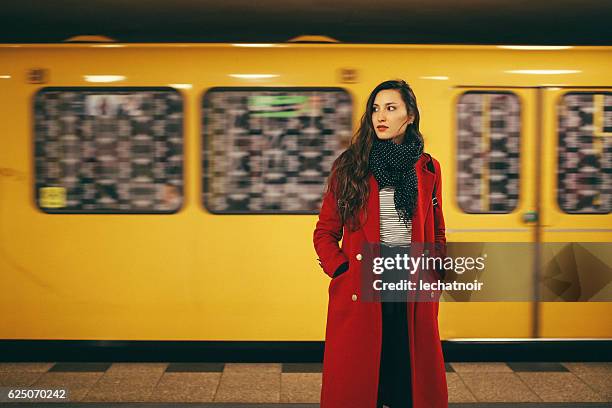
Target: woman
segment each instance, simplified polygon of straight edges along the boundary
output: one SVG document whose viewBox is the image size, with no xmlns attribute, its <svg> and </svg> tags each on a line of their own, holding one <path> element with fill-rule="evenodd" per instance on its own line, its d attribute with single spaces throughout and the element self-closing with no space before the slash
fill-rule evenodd
<svg viewBox="0 0 612 408">
<path fill-rule="evenodd" d="M 445 370 L 437 324 L 438 302 L 360 302 L 360 270 L 365 244 L 379 243 L 391 246 L 425 243 L 445 244 L 445 228 L 442 210 L 441 173 L 439 163 L 423 151 L 423 138 L 419 131 L 419 112 L 414 94 L 405 81 L 387 81 L 378 85 L 369 96 L 361 124 L 349 148 L 339 156 L 333 164 L 314 235 L 314 244 L 322 268 L 332 279 L 330 284 L 321 398 L 321 408 L 373 408 L 387 406 L 391 408 L 435 408 L 448 406 Z M 342 238 L 342 248 L 337 244 Z"/>
</svg>

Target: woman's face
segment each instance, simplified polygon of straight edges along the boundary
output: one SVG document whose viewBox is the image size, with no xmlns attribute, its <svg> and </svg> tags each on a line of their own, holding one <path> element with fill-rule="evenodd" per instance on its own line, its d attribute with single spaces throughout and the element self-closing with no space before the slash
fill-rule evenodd
<svg viewBox="0 0 612 408">
<path fill-rule="evenodd" d="M 396 143 L 402 143 L 407 126 L 412 122 L 413 118 L 408 112 L 399 90 L 394 89 L 380 90 L 375 98 L 373 106 L 372 121 L 377 137 L 382 140 L 387 140 L 391 139 Z"/>
</svg>

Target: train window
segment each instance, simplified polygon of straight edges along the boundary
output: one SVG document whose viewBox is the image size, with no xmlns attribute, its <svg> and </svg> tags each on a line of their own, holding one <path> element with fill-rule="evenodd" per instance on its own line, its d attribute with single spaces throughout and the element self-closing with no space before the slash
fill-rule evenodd
<svg viewBox="0 0 612 408">
<path fill-rule="evenodd" d="M 182 96 L 171 88 L 89 88 L 44 88 L 36 94 L 34 101 L 35 127 L 35 197 L 39 208 L 48 213 L 170 213 L 178 211 L 183 201 L 183 143 L 182 139 L 183 117 Z"/>
<path fill-rule="evenodd" d="M 521 120 L 520 115 L 520 101 L 516 94 L 505 91 L 469 91 L 460 96 L 457 107 L 457 162 L 458 166 L 457 177 L 457 199 L 459 207 L 466 213 L 510 213 L 517 207 L 519 195 L 519 156 Z"/>
<path fill-rule="evenodd" d="M 567 213 L 580 214 L 608 214 L 612 207 L 612 92 L 571 92 L 564 95 L 558 108 L 558 162 L 557 195 L 559 207 Z"/>
<path fill-rule="evenodd" d="M 213 213 L 254 214 L 316 214 L 319 209 L 327 176 L 334 160 L 348 145 L 352 130 L 352 99 L 344 89 L 332 88 L 213 88 L 203 96 L 203 201 L 206 208 Z"/>
</svg>

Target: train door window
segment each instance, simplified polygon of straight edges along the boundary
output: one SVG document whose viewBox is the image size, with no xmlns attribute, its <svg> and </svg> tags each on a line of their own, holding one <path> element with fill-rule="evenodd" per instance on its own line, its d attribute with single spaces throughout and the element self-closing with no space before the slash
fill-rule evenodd
<svg viewBox="0 0 612 408">
<path fill-rule="evenodd" d="M 612 92 L 569 92 L 562 97 L 558 109 L 557 188 L 557 198 L 560 209 L 568 213 L 581 214 L 608 214 L 612 207 Z"/>
<path fill-rule="evenodd" d="M 203 97 L 203 201 L 205 207 L 213 213 L 256 214 L 316 214 L 319 210 L 326 180 L 333 161 L 349 145 L 352 129 L 352 101 L 350 95 L 344 90 L 336 88 L 212 88 Z"/>
<path fill-rule="evenodd" d="M 44 88 L 36 94 L 34 101 L 35 129 L 34 141 L 36 202 L 41 210 L 51 213 L 169 213 L 178 211 L 183 201 L 183 142 L 182 138 L 183 120 L 182 96 L 171 88 L 88 88 Z"/>
<path fill-rule="evenodd" d="M 506 91 L 468 91 L 459 97 L 457 107 L 457 201 L 460 208 L 467 213 L 510 213 L 517 207 L 519 196 L 519 174 L 521 118 L 521 110 L 519 98 L 516 94 Z"/>
</svg>

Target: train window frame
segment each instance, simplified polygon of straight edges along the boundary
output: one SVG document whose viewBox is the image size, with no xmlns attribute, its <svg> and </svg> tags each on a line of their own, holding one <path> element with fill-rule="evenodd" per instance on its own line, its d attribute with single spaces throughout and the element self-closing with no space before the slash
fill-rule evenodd
<svg viewBox="0 0 612 408">
<path fill-rule="evenodd" d="M 561 202 L 560 185 L 561 181 L 559 177 L 559 167 L 560 127 L 560 111 L 562 106 L 566 106 L 564 100 L 568 95 L 610 95 L 612 98 L 612 90 L 608 89 L 594 90 L 582 90 L 572 89 L 558 95 L 555 106 L 556 110 L 554 125 L 555 156 L 554 160 L 555 166 L 555 201 L 554 201 L 559 211 L 565 214 L 572 215 L 583 215 L 592 216 L 609 215 L 612 211 L 608 210 L 607 212 L 592 212 L 568 211 L 562 207 Z"/>
<path fill-rule="evenodd" d="M 170 86 L 50 86 L 38 88 L 32 95 L 30 101 L 31 127 L 30 152 L 32 160 L 31 166 L 32 176 L 32 199 L 34 207 L 45 214 L 54 215 L 171 215 L 177 214 L 184 209 L 186 202 L 186 192 L 185 177 L 186 169 L 185 146 L 186 134 L 185 105 L 186 103 L 184 94 L 177 89 Z M 155 91 L 171 92 L 179 96 L 181 117 L 180 135 L 181 141 L 181 169 L 180 176 L 181 184 L 180 204 L 176 209 L 155 211 L 145 210 L 123 210 L 119 211 L 109 210 L 58 210 L 51 208 L 40 207 L 39 193 L 37 190 L 37 182 L 36 129 L 37 125 L 36 118 L 36 107 L 37 99 L 42 95 L 48 92 L 94 92 L 102 94 L 117 92 L 150 92 Z"/>
<path fill-rule="evenodd" d="M 204 211 L 216 215 L 267 216 L 304 215 L 308 216 L 317 215 L 321 209 L 309 211 L 292 211 L 266 210 L 254 212 L 252 211 L 219 211 L 211 208 L 207 195 L 209 187 L 208 182 L 208 172 L 209 168 L 206 158 L 205 150 L 208 148 L 208 135 L 205 128 L 207 118 L 205 114 L 205 105 L 213 93 L 218 92 L 244 92 L 255 91 L 260 92 L 264 91 L 291 92 L 340 92 L 347 95 L 351 109 L 350 114 L 349 145 L 354 131 L 355 105 L 355 99 L 351 91 L 346 88 L 335 86 L 286 86 L 215 86 L 204 90 L 201 94 L 199 99 L 200 119 L 199 138 L 201 145 L 199 152 L 200 156 L 201 182 L 200 198 L 198 200 Z M 325 190 L 326 182 L 322 185 L 321 199 Z M 327 172 L 326 181 L 329 174 L 330 168 Z M 342 152 L 334 157 L 334 161 Z"/>
<path fill-rule="evenodd" d="M 454 179 L 455 193 L 453 198 L 455 203 L 462 213 L 472 215 L 507 215 L 512 214 L 520 210 L 521 200 L 521 189 L 522 171 L 521 167 L 523 126 L 524 104 L 520 95 L 510 89 L 502 89 L 498 90 L 490 89 L 469 89 L 457 95 L 454 102 L 454 108 L 455 121 L 454 125 L 455 137 L 455 145 L 456 153 L 459 152 L 460 139 L 459 134 L 459 122 L 458 107 L 462 98 L 466 95 L 473 94 L 484 95 L 482 94 L 497 95 L 510 95 L 516 98 L 519 107 L 518 114 L 518 126 L 519 132 L 517 146 L 518 157 L 517 176 L 517 196 L 515 205 L 510 211 L 467 211 L 460 202 L 458 194 L 460 185 L 459 178 L 460 171 L 459 164 L 459 160 L 455 157 L 455 175 Z"/>
</svg>

